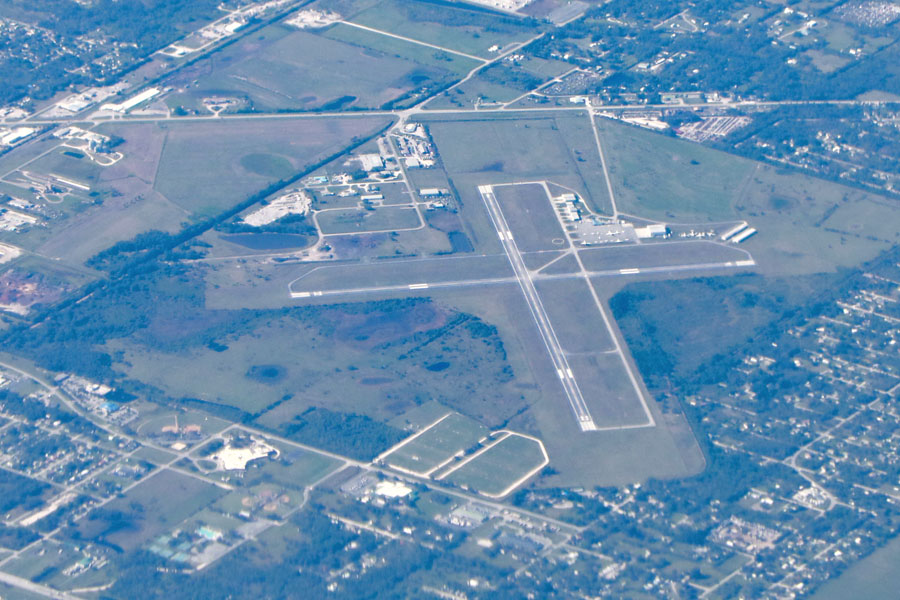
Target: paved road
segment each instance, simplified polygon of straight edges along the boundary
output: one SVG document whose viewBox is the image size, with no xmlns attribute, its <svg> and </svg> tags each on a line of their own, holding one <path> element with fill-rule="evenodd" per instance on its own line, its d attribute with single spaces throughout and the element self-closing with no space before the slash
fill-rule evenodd
<svg viewBox="0 0 900 600">
<path fill-rule="evenodd" d="M 58 600 L 80 600 L 77 597 L 39 584 L 34 583 L 27 579 L 23 578 L 1 571 L 0 572 L 0 582 L 26 591 L 31 593 Z"/>
<path fill-rule="evenodd" d="M 564 389 L 572 409 L 583 432 L 597 430 L 576 380 L 535 287 L 530 273 L 526 266 L 495 196 L 491 186 L 479 186 L 480 193 L 525 297 Z"/>
</svg>

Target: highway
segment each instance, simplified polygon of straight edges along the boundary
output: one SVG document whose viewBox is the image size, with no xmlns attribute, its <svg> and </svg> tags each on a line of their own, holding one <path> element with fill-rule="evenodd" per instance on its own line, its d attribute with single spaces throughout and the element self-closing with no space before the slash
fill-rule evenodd
<svg viewBox="0 0 900 600">
<path fill-rule="evenodd" d="M 532 279 L 497 201 L 491 186 L 479 186 L 479 191 L 516 276 L 532 315 L 543 339 L 572 409 L 583 432 L 597 430 L 567 359 L 554 331 Z"/>
</svg>

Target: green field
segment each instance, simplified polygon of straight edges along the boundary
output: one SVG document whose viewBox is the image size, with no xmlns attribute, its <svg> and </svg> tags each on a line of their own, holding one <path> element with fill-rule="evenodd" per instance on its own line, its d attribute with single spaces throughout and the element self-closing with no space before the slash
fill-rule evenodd
<svg viewBox="0 0 900 600">
<path fill-rule="evenodd" d="M 230 407 L 256 417 L 263 426 L 278 429 L 313 406 L 386 420 L 427 399 L 425 394 L 469 415 L 496 423 L 522 406 L 522 396 L 516 392 L 501 343 L 493 329 L 477 320 L 423 300 L 304 308 L 289 312 L 268 312 L 248 321 L 237 312 L 231 314 L 232 332 L 220 312 L 178 315 L 199 325 L 206 318 L 217 336 L 214 347 L 199 342 L 183 349 L 167 351 L 130 340 L 112 341 L 108 347 L 120 357 L 113 367 L 133 379 L 150 383 L 171 398 L 192 398 L 211 406 Z M 161 321 L 151 327 L 179 327 L 173 321 Z M 211 374 L 201 382 L 196 377 L 197 368 Z M 461 376 L 465 381 L 466 394 L 459 394 Z"/>
<path fill-rule="evenodd" d="M 120 547 L 127 551 L 136 549 L 152 538 L 167 531 L 225 494 L 225 491 L 198 479 L 166 470 L 150 477 L 132 489 L 124 497 L 111 501 L 104 510 L 92 513 L 93 517 L 80 521 L 78 528 L 83 538 L 102 540 Z"/>
<path fill-rule="evenodd" d="M 489 58 L 491 54 L 487 49 L 494 45 L 504 46 L 512 42 L 526 39 L 530 32 L 516 19 L 467 9 L 464 5 L 453 6 L 433 4 L 425 2 L 405 2 L 398 0 L 385 0 L 354 15 L 350 21 L 405 37 L 422 41 L 457 51 Z"/>
<path fill-rule="evenodd" d="M 605 120 L 599 120 L 598 124 L 619 211 L 668 222 L 697 223 L 745 219 L 760 232 L 740 246 L 753 254 L 762 272 L 774 275 L 798 274 L 831 271 L 843 266 L 849 267 L 871 259 L 898 241 L 898 233 L 886 225 L 900 219 L 900 208 L 883 198 L 835 183 L 776 168 L 707 148 L 698 144 L 663 136 Z"/>
<path fill-rule="evenodd" d="M 411 229 L 419 227 L 422 223 L 417 210 L 413 208 L 399 207 L 383 207 L 370 209 L 345 209 L 331 210 L 317 213 L 315 218 L 322 234 L 345 234 L 349 233 Z"/>
<path fill-rule="evenodd" d="M 274 442 L 273 444 L 279 449 L 280 454 L 277 460 L 262 462 L 259 469 L 247 474 L 246 484 L 251 485 L 259 482 L 275 483 L 294 489 L 301 489 L 315 483 L 342 465 L 340 461 L 327 456 L 306 451 L 284 443 Z"/>
<path fill-rule="evenodd" d="M 453 483 L 489 496 L 504 496 L 512 491 L 514 484 L 543 463 L 544 457 L 538 441 L 522 436 L 513 434 L 506 437 L 451 473 L 447 479 Z"/>
<path fill-rule="evenodd" d="M 463 76 L 479 65 L 479 61 L 448 52 L 444 52 L 428 46 L 417 44 L 382 34 L 344 24 L 339 23 L 322 32 L 322 36 L 331 39 L 367 49 L 367 50 L 393 57 L 399 58 L 429 67 L 449 71 L 457 76 Z"/>
<path fill-rule="evenodd" d="M 567 246 L 565 233 L 560 225 L 551 200 L 544 188 L 539 185 L 518 185 L 516 186 L 499 186 L 494 188 L 495 195 L 517 245 L 522 252 L 559 249 Z"/>
<path fill-rule="evenodd" d="M 476 61 L 345 25 L 333 26 L 322 34 L 299 31 L 284 25 L 271 25 L 252 37 L 224 49 L 213 57 L 186 68 L 176 80 L 178 91 L 166 99 L 170 108 L 207 111 L 199 107 L 203 97 L 222 96 L 242 99 L 255 111 L 306 110 L 360 108 L 377 108 L 397 100 L 422 86 L 443 85 L 477 65 Z"/>
<path fill-rule="evenodd" d="M 451 460 L 453 456 L 470 448 L 489 434 L 488 429 L 475 421 L 457 413 L 452 413 L 401 447 L 382 458 L 383 463 L 393 467 L 426 476 L 439 466 Z"/>
<path fill-rule="evenodd" d="M 886 545 L 850 567 L 834 579 L 826 583 L 811 596 L 815 600 L 838 600 L 858 596 L 862 592 L 867 600 L 890 600 L 897 597 L 897 588 L 900 582 L 896 566 L 900 553 L 900 539 L 895 538 Z"/>
<path fill-rule="evenodd" d="M 158 125 L 165 133 L 165 141 L 155 179 L 155 189 L 192 215 L 209 216 L 229 208 L 276 181 L 298 174 L 316 161 L 337 151 L 350 143 L 351 138 L 368 134 L 387 122 L 381 118 L 362 117 L 339 119 L 278 119 L 236 120 L 227 124 L 200 122 Z"/>
<path fill-rule="evenodd" d="M 596 144 L 586 114 L 558 113 L 539 117 L 511 111 L 502 115 L 451 119 L 432 116 L 426 119 L 446 169 L 464 201 L 478 199 L 476 185 L 546 180 L 554 185 L 554 193 L 574 192 L 580 195 L 594 211 L 608 212 L 609 201 Z"/>
<path fill-rule="evenodd" d="M 535 286 L 563 350 L 568 353 L 586 353 L 603 352 L 615 348 L 587 282 L 582 278 L 565 279 L 536 282 Z"/>
</svg>

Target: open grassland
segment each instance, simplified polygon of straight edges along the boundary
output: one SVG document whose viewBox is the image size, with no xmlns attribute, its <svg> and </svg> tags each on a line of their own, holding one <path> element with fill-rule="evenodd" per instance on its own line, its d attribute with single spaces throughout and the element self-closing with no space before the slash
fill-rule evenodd
<svg viewBox="0 0 900 600">
<path fill-rule="evenodd" d="M 339 234 L 380 231 L 390 231 L 402 229 L 411 229 L 421 226 L 422 222 L 416 209 L 404 207 L 380 207 L 382 208 L 360 209 L 331 210 L 316 214 L 316 220 L 322 234 Z"/>
<path fill-rule="evenodd" d="M 619 210 L 639 216 L 662 220 L 675 219 L 682 221 L 701 220 L 719 221 L 735 218 L 734 201 L 757 166 L 751 161 L 708 149 L 700 145 L 656 134 L 603 119 L 596 120 Z"/>
<path fill-rule="evenodd" d="M 760 232 L 740 246 L 753 254 L 762 272 L 774 275 L 796 274 L 832 271 L 839 267 L 849 267 L 870 259 L 900 240 L 897 231 L 884 226 L 900 219 L 900 207 L 878 196 L 797 173 L 787 172 L 688 142 L 655 134 L 602 119 L 598 122 L 619 211 L 670 222 L 694 223 L 740 219 L 747 221 Z"/>
<path fill-rule="evenodd" d="M 566 235 L 560 225 L 550 198 L 542 185 L 529 185 L 503 186 L 494 187 L 494 192 L 518 248 L 523 252 L 558 249 L 565 245 Z"/>
<path fill-rule="evenodd" d="M 225 124 L 201 122 L 157 125 L 167 133 L 155 180 L 155 188 L 170 200 L 196 216 L 209 216 L 229 208 L 276 181 L 293 176 L 320 159 L 349 144 L 353 137 L 366 135 L 387 123 L 384 118 L 363 117 L 339 119 L 284 119 L 236 121 Z"/>
<path fill-rule="evenodd" d="M 889 600 L 896 597 L 897 589 L 900 584 L 900 576 L 896 569 L 897 560 L 900 556 L 900 539 L 895 538 L 886 545 L 862 560 L 852 565 L 840 575 L 834 579 L 829 581 L 812 595 L 813 600 L 839 600 L 856 596 L 863 590 L 867 599 L 874 600 Z"/>
<path fill-rule="evenodd" d="M 23 170 L 33 173 L 59 177 L 87 187 L 91 187 L 98 182 L 103 168 L 79 151 L 64 147 L 60 147 L 55 150 L 26 165 Z"/>
<path fill-rule="evenodd" d="M 436 257 L 424 259 L 400 259 L 369 264 L 324 265 L 316 267 L 306 275 L 291 284 L 291 292 L 348 290 L 363 290 L 370 288 L 397 286 L 405 287 L 412 284 L 451 282 L 470 279 L 504 278 L 512 276 L 512 271 L 505 256 L 464 256 Z"/>
<path fill-rule="evenodd" d="M 452 53 L 442 51 L 428 46 L 415 43 L 349 25 L 339 23 L 322 32 L 321 36 L 364 48 L 370 51 L 416 63 L 425 66 L 449 71 L 458 76 L 463 76 L 479 65 L 479 61 Z"/>
<path fill-rule="evenodd" d="M 352 16 L 349 21 L 373 28 L 458 51 L 488 58 L 493 54 L 488 49 L 495 45 L 502 47 L 514 42 L 526 40 L 530 33 L 526 25 L 517 19 L 468 9 L 463 5 L 454 6 L 425 2 L 408 2 L 400 0 L 385 0 Z"/>
<path fill-rule="evenodd" d="M 513 434 L 502 439 L 450 474 L 448 480 L 463 487 L 474 490 L 489 496 L 502 496 L 511 492 L 517 485 L 524 482 L 524 478 L 544 463 L 545 457 L 539 442 L 533 439 Z"/>
<path fill-rule="evenodd" d="M 306 486 L 310 486 L 340 467 L 342 462 L 324 455 L 305 451 L 289 445 L 276 442 L 274 445 L 278 448 L 280 453 L 277 460 L 271 460 L 261 461 L 259 467 L 252 472 L 247 474 L 246 485 L 253 485 L 257 483 L 272 482 L 294 489 L 301 490 Z"/>
<path fill-rule="evenodd" d="M 381 459 L 386 464 L 404 471 L 409 471 L 417 474 L 426 475 L 449 461 L 456 455 L 475 445 L 488 434 L 488 429 L 477 422 L 457 413 L 450 413 L 423 432 L 419 432 L 414 438 Z"/>
<path fill-rule="evenodd" d="M 91 517 L 79 523 L 78 528 L 83 538 L 106 542 L 128 551 L 136 549 L 155 537 L 164 533 L 225 494 L 225 491 L 199 479 L 166 470 L 155 475 L 133 488 L 124 497 L 111 501 L 104 509 L 92 513 Z"/>
<path fill-rule="evenodd" d="M 291 314 L 267 313 L 247 322 L 234 313 L 228 316 L 234 329 L 217 324 L 227 315 L 217 312 L 173 315 L 156 326 L 168 329 L 187 319 L 199 327 L 204 320 L 218 332 L 215 344 L 195 344 L 178 351 L 163 351 L 154 346 L 122 340 L 111 341 L 109 348 L 119 354 L 115 368 L 137 380 L 151 383 L 171 398 L 192 398 L 213 409 L 229 407 L 239 414 L 255 416 L 262 425 L 277 429 L 314 406 L 386 420 L 431 397 L 444 402 L 447 406 L 491 423 L 499 422 L 522 407 L 522 398 L 515 390 L 513 375 L 506 362 L 503 346 L 492 327 L 472 317 L 450 311 L 423 300 L 305 308 Z M 201 382 L 195 377 L 198 368 L 210 375 Z"/>
<path fill-rule="evenodd" d="M 196 108 L 202 98 L 212 96 L 237 98 L 247 103 L 252 111 L 265 111 L 364 108 L 377 108 L 403 97 L 416 88 L 431 85 L 443 85 L 477 65 L 476 61 L 346 25 L 336 25 L 322 34 L 301 31 L 281 25 L 265 27 L 257 35 L 239 42 L 187 68 L 174 81 L 177 91 L 166 99 L 170 107 Z"/>
<path fill-rule="evenodd" d="M 557 114 L 537 117 L 519 113 L 451 119 L 441 119 L 435 115 L 426 119 L 446 169 L 460 194 L 466 199 L 471 192 L 477 194 L 477 185 L 488 183 L 524 182 L 546 180 L 557 185 L 554 190 L 579 193 L 593 210 L 607 212 L 610 205 L 597 148 L 587 115 L 580 113 Z M 520 118 L 507 118 L 514 115 Z"/>
<path fill-rule="evenodd" d="M 563 350 L 568 353 L 603 352 L 613 348 L 613 344 L 598 308 L 590 292 L 590 288 L 583 278 L 545 280 L 536 282 L 536 287 L 543 305 Z"/>
<path fill-rule="evenodd" d="M 629 379 L 622 358 L 617 353 L 586 353 L 567 357 L 568 361 L 582 391 L 590 413 L 596 425 L 601 428 L 641 425 L 649 423 L 640 398 Z"/>
</svg>

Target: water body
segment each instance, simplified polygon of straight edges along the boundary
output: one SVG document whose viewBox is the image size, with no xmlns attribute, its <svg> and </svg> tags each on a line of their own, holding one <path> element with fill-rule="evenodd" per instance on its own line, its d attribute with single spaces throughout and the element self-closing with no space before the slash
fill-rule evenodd
<svg viewBox="0 0 900 600">
<path fill-rule="evenodd" d="M 896 568 L 900 560 L 900 537 L 896 537 L 885 546 L 849 568 L 838 577 L 821 587 L 813 596 L 813 600 L 844 600 L 848 598 L 864 598 L 868 600 L 896 600 L 900 595 L 900 569 Z"/>
</svg>

